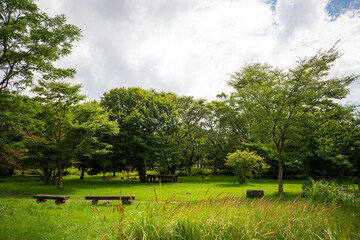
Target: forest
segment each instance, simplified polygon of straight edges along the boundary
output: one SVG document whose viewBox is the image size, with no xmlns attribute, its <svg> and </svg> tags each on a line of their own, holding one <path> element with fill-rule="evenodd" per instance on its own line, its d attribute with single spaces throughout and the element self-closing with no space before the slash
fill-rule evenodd
<svg viewBox="0 0 360 240">
<path fill-rule="evenodd" d="M 299 58 L 294 67 L 285 69 L 259 62 L 248 63 L 229 75 L 227 83 L 233 90 L 227 94 L 219 92 L 216 100 L 198 99 L 156 89 L 144 89 L 140 87 L 123 87 L 121 82 L 95 100 L 89 100 L 82 92 L 82 86 L 75 83 L 76 69 L 59 67 L 58 61 L 71 54 L 75 43 L 83 37 L 79 28 L 67 22 L 65 15 L 50 16 L 40 11 L 34 0 L 1 0 L 0 5 L 0 239 L 277 239 L 360 239 L 360 217 L 359 179 L 360 173 L 360 107 L 346 102 L 352 84 L 358 79 L 358 75 L 334 76 L 331 71 L 334 64 L 343 54 L 336 41 L 331 48 L 321 49 L 312 56 Z M 177 176 L 175 182 L 149 182 L 148 174 Z M 119 200 L 96 206 L 99 200 Z M 262 196 L 249 196 L 248 192 L 262 192 Z M 57 204 L 45 204 L 44 196 Z M 93 198 L 92 206 L 86 201 Z"/>
<path fill-rule="evenodd" d="M 341 54 L 335 46 L 328 50 L 319 52 L 312 57 L 301 59 L 296 67 L 287 71 L 258 63 L 247 65 L 232 75 L 228 83 L 235 90 L 229 95 L 219 93 L 217 101 L 209 101 L 188 96 L 178 96 L 174 93 L 136 88 L 115 88 L 106 93 L 97 101 L 86 101 L 86 97 L 81 94 L 81 86 L 62 80 L 43 80 L 33 81 L 31 90 L 34 96 L 30 97 L 3 85 L 0 93 L 1 115 L 1 133 L 0 138 L 1 158 L 0 175 L 11 175 L 16 171 L 33 170 L 41 174 L 44 182 L 62 188 L 62 177 L 67 168 L 75 167 L 81 170 L 80 180 L 84 178 L 84 174 L 113 173 L 124 171 L 137 171 L 141 182 L 146 182 L 146 170 L 154 170 L 163 174 L 186 174 L 191 175 L 193 171 L 210 171 L 214 174 L 223 173 L 231 173 L 231 169 L 225 164 L 228 155 L 238 150 L 249 150 L 256 153 L 264 159 L 265 164 L 261 172 L 262 176 L 279 179 L 279 192 L 282 192 L 282 179 L 291 176 L 302 178 L 321 176 L 328 178 L 357 180 L 359 173 L 360 140 L 359 115 L 356 106 L 339 104 L 336 100 L 345 98 L 349 90 L 347 86 L 355 80 L 355 76 L 333 79 L 327 77 L 332 64 Z M 10 82 L 14 85 L 22 82 L 17 80 Z M 2 68 L 6 67 L 7 62 L 2 62 Z"/>
<path fill-rule="evenodd" d="M 62 188 L 62 177 L 67 168 L 76 166 L 81 172 L 80 180 L 84 178 L 84 174 L 114 173 L 125 170 L 137 172 L 141 182 L 146 182 L 146 171 L 150 169 L 165 174 L 190 174 L 195 170 L 211 171 L 215 175 L 219 173 L 231 173 L 231 168 L 225 164 L 228 155 L 238 150 L 250 150 L 263 158 L 265 163 L 255 171 L 266 177 L 278 178 L 279 192 L 283 192 L 282 179 L 290 176 L 307 177 L 322 176 L 329 178 L 358 180 L 359 172 L 360 141 L 359 114 L 357 106 L 340 103 L 349 93 L 348 86 L 358 78 L 354 75 L 337 78 L 328 77 L 333 64 L 342 54 L 335 44 L 332 48 L 318 51 L 314 56 L 299 59 L 295 67 L 287 70 L 260 63 L 247 64 L 238 71 L 231 74 L 228 83 L 233 89 L 232 94 L 219 93 L 217 100 L 196 99 L 191 96 L 182 96 L 154 89 L 146 90 L 136 87 L 125 88 L 120 86 L 104 93 L 100 100 L 88 101 L 81 91 L 81 85 L 71 83 L 71 78 L 76 78 L 76 70 L 59 68 L 54 63 L 61 58 L 70 54 L 74 42 L 81 39 L 81 30 L 75 26 L 67 23 L 64 14 L 52 18 L 41 12 L 33 1 L 6 1 L 1 3 L 0 84 L 0 176 L 11 175 L 16 171 L 32 170 L 40 173 L 44 182 Z"/>
</svg>

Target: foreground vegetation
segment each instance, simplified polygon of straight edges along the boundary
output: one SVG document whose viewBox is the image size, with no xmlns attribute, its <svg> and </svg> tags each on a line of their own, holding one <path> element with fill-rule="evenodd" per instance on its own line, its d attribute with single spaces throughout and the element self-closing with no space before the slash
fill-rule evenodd
<svg viewBox="0 0 360 240">
<path fill-rule="evenodd" d="M 314 182 L 308 186 L 316 186 L 306 190 L 307 197 L 298 197 L 302 192 L 303 180 L 285 180 L 287 192 L 281 199 L 277 193 L 277 181 L 273 179 L 250 179 L 246 184 L 238 184 L 233 176 L 208 176 L 204 179 L 198 176 L 182 177 L 180 183 L 152 183 L 142 184 L 134 180 L 123 180 L 121 175 L 103 180 L 101 176 L 89 176 L 80 182 L 76 175 L 67 175 L 64 180 L 66 188 L 60 190 L 51 185 L 45 185 L 41 182 L 35 181 L 38 177 L 30 176 L 17 176 L 0 178 L 0 233 L 0 239 L 255 239 L 360 239 L 360 220 L 359 215 L 360 201 L 356 201 L 357 187 L 345 197 L 339 197 L 340 191 L 335 185 L 321 182 Z M 119 195 L 121 190 L 121 195 L 130 194 L 136 195 L 136 201 L 131 205 L 123 206 L 115 200 L 109 205 L 100 204 L 96 207 L 84 199 L 84 195 Z M 38 204 L 33 198 L 20 198 L 25 196 L 40 193 L 69 195 L 71 200 L 62 205 L 55 205 L 51 200 L 46 204 Z M 264 189 L 266 197 L 262 199 L 244 199 L 246 189 Z M 328 194 L 329 190 L 338 193 L 335 200 Z M 324 192 L 327 197 L 318 195 Z M 5 190 L 8 194 L 4 195 Z"/>
</svg>

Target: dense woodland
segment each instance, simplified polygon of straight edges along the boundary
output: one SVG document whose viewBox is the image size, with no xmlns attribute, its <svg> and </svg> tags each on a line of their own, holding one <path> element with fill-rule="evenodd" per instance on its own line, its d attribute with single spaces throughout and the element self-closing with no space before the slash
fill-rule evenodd
<svg viewBox="0 0 360 240">
<path fill-rule="evenodd" d="M 339 78 L 329 78 L 328 74 L 334 61 L 342 56 L 337 46 L 319 52 L 311 57 L 300 59 L 294 68 L 285 70 L 259 63 L 248 64 L 230 76 L 228 84 L 234 88 L 232 94 L 219 93 L 217 101 L 211 101 L 150 89 L 117 87 L 107 92 L 97 101 L 87 101 L 86 96 L 82 95 L 80 85 L 72 84 L 70 78 L 76 77 L 74 69 L 62 69 L 54 67 L 53 62 L 71 53 L 72 44 L 81 38 L 81 30 L 67 23 L 63 15 L 52 18 L 41 12 L 32 1 L 15 1 L 7 0 L 0 3 L 0 82 L 0 175 L 12 175 L 15 171 L 34 170 L 40 173 L 44 182 L 62 188 L 62 179 L 65 169 L 72 167 L 79 168 L 82 172 L 80 179 L 84 178 L 84 174 L 111 173 L 137 170 L 141 182 L 146 182 L 146 171 L 151 170 L 166 174 L 191 174 L 195 171 L 210 171 L 215 174 L 232 172 L 226 162 L 228 155 L 239 150 L 248 150 L 256 153 L 263 158 L 266 164 L 261 171 L 262 176 L 279 178 L 279 192 L 283 192 L 282 179 L 295 174 L 299 177 L 320 176 L 331 178 L 356 180 L 360 174 L 360 116 L 356 106 L 340 104 L 338 100 L 345 98 L 349 91 L 348 86 L 357 79 L 356 75 Z M 31 89 L 32 97 L 24 95 L 24 89 Z"/>
</svg>

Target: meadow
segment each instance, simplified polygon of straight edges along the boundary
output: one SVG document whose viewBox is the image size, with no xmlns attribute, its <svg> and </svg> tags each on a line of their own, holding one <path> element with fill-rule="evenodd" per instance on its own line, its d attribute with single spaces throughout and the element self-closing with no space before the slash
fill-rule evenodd
<svg viewBox="0 0 360 240">
<path fill-rule="evenodd" d="M 55 186 L 47 185 L 39 181 L 37 176 L 22 176 L 0 177 L 0 239 L 268 239 L 360 239 L 360 222 L 358 213 L 352 214 L 333 203 L 313 203 L 310 199 L 298 197 L 302 192 L 303 180 L 284 180 L 285 195 L 280 197 L 277 193 L 277 181 L 273 179 L 251 179 L 245 184 L 234 183 L 234 176 L 180 177 L 179 183 L 140 183 L 136 180 L 121 179 L 122 175 L 108 176 L 103 181 L 103 176 L 88 176 L 80 182 L 77 175 L 64 176 L 64 190 L 58 190 Z M 100 202 L 97 206 L 92 206 L 90 201 L 84 201 L 85 195 L 121 195 L 136 195 L 136 201 L 131 205 L 124 206 L 116 201 L 106 205 Z M 48 204 L 39 204 L 31 197 L 35 194 L 69 195 L 71 199 L 62 205 L 55 205 L 54 201 L 48 200 Z M 263 189 L 266 197 L 262 199 L 245 199 L 246 189 Z"/>
</svg>

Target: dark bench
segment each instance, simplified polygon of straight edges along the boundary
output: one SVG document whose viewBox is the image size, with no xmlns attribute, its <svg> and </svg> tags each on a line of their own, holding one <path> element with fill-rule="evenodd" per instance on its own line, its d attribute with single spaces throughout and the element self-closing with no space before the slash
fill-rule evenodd
<svg viewBox="0 0 360 240">
<path fill-rule="evenodd" d="M 264 197 L 264 191 L 262 190 L 247 190 L 246 197 L 249 198 L 253 198 L 257 197 L 261 198 Z"/>
<path fill-rule="evenodd" d="M 99 200 L 121 200 L 122 202 L 122 204 L 126 204 L 127 205 L 131 204 L 134 199 L 135 201 L 135 196 L 131 196 L 127 195 L 128 196 L 85 196 L 85 200 L 92 200 L 92 204 L 95 205 L 97 204 Z"/>
<path fill-rule="evenodd" d="M 36 201 L 39 203 L 43 203 L 47 202 L 47 199 L 55 200 L 55 203 L 58 204 L 64 204 L 66 200 L 67 200 L 71 197 L 67 196 L 51 195 L 34 195 L 33 198 L 38 200 Z"/>
<path fill-rule="evenodd" d="M 161 183 L 167 182 L 171 182 L 173 183 L 178 182 L 178 176 L 176 175 L 147 175 L 147 181 L 150 182 L 157 182 L 156 179 L 158 179 L 158 182 L 163 182 Z"/>
</svg>

